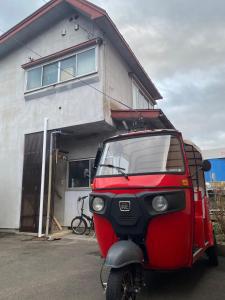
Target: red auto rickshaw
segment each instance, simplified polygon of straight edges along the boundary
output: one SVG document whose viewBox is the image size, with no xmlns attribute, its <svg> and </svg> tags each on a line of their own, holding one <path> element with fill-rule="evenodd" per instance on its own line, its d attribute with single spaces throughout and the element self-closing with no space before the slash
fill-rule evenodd
<svg viewBox="0 0 225 300">
<path fill-rule="evenodd" d="M 218 265 L 216 245 L 212 224 L 209 215 L 208 199 L 205 186 L 204 171 L 210 170 L 210 162 L 202 160 L 201 152 L 193 143 L 183 140 L 181 133 L 175 130 L 148 130 L 123 134 L 107 139 L 97 153 L 95 164 L 97 170 L 93 185 L 93 191 L 90 196 L 90 209 L 93 213 L 96 235 L 102 256 L 105 260 L 105 265 L 111 268 L 106 287 L 106 300 L 135 299 L 137 293 L 143 285 L 143 269 L 169 271 L 192 266 L 199 257 L 206 253 L 211 265 Z"/>
</svg>

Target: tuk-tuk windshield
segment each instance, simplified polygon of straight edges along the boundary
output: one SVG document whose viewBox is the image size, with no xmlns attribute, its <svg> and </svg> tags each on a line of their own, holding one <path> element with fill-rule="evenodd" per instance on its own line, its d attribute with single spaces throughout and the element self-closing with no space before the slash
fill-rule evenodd
<svg viewBox="0 0 225 300">
<path fill-rule="evenodd" d="M 132 174 L 155 173 L 180 173 L 184 172 L 184 162 L 180 142 L 176 136 L 167 134 L 169 135 L 151 135 L 135 137 L 131 137 L 124 139 L 120 139 L 112 141 L 106 143 L 104 148 L 96 175 L 99 176 L 108 176 L 121 175 L 121 172 L 131 175 Z"/>
</svg>

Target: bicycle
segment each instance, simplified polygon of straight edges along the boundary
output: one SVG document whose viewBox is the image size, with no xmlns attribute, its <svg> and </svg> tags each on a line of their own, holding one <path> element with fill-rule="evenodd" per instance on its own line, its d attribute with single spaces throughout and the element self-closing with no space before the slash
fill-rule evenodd
<svg viewBox="0 0 225 300">
<path fill-rule="evenodd" d="M 94 230 L 94 226 L 93 217 L 91 217 L 87 216 L 84 212 L 84 200 L 89 196 L 78 197 L 78 202 L 82 201 L 81 210 L 81 215 L 76 217 L 72 219 L 71 223 L 71 227 L 74 234 L 81 235 L 85 234 L 88 235 L 89 235 L 92 230 Z"/>
</svg>

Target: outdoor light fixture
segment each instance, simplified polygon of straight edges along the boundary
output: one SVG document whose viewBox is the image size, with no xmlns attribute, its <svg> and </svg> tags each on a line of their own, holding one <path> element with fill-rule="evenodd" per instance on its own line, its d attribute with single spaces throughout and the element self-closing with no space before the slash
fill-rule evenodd
<svg viewBox="0 0 225 300">
<path fill-rule="evenodd" d="M 66 29 L 64 27 L 61 31 L 61 36 L 65 36 L 66 34 Z"/>
<path fill-rule="evenodd" d="M 104 201 L 103 199 L 99 197 L 95 197 L 92 203 L 93 210 L 97 212 L 99 212 L 103 210 L 105 205 Z"/>
<path fill-rule="evenodd" d="M 74 30 L 77 31 L 79 30 L 79 24 L 75 24 L 74 26 Z"/>
<path fill-rule="evenodd" d="M 167 199 L 163 196 L 158 196 L 154 197 L 154 198 L 152 202 L 152 205 L 153 209 L 157 212 L 163 212 L 167 210 L 168 208 L 168 203 Z"/>
</svg>

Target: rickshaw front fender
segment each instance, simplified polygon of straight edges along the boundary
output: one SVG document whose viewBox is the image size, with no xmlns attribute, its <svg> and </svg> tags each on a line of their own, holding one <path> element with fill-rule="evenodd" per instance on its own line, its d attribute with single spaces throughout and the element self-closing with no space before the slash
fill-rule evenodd
<svg viewBox="0 0 225 300">
<path fill-rule="evenodd" d="M 108 252 L 106 259 L 105 264 L 108 267 L 115 268 L 119 268 L 132 264 L 142 264 L 144 260 L 143 252 L 139 246 L 133 242 L 128 240 L 124 240 L 126 241 L 119 241 L 112 245 Z"/>
</svg>

